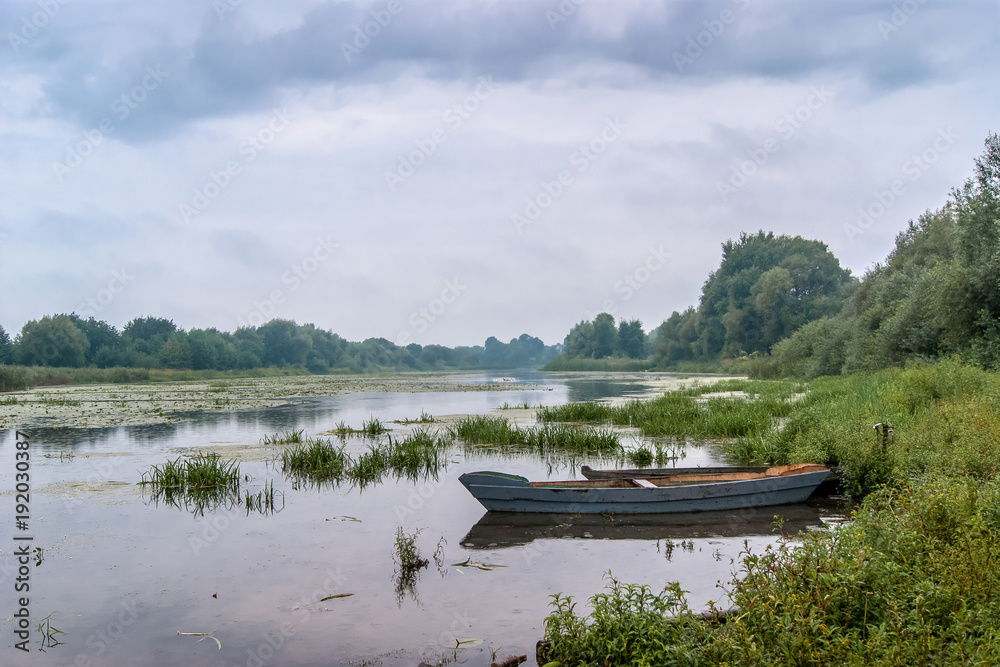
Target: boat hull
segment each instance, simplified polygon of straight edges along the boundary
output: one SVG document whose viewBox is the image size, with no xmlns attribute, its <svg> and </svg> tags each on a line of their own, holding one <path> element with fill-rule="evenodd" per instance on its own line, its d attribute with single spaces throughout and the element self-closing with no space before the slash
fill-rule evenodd
<svg viewBox="0 0 1000 667">
<path fill-rule="evenodd" d="M 814 472 L 756 479 L 650 488 L 612 488 L 564 485 L 560 486 L 533 485 L 523 478 L 491 472 L 465 473 L 459 480 L 487 510 L 512 512 L 592 514 L 604 513 L 625 514 L 692 512 L 738 509 L 803 502 L 829 474 L 829 469 Z"/>
</svg>

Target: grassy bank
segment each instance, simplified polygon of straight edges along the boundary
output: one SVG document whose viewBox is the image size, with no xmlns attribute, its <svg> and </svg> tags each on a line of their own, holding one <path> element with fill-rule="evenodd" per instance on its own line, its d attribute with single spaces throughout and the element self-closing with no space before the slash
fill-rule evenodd
<svg viewBox="0 0 1000 667">
<path fill-rule="evenodd" d="M 866 375 L 818 379 L 795 401 L 780 397 L 780 382 L 766 399 L 765 384 L 748 382 L 743 389 L 760 400 L 785 400 L 788 412 L 777 427 L 754 430 L 752 415 L 743 417 L 748 433 L 731 441 L 729 451 L 747 461 L 816 461 L 842 465 L 854 496 L 866 495 L 851 523 L 811 534 L 755 553 L 745 552 L 737 563 L 738 573 L 726 588 L 735 612 L 714 619 L 692 613 L 676 584 L 660 592 L 611 580 L 606 591 L 591 598 L 589 611 L 577 608 L 571 599 L 555 596 L 545 635 L 553 643 L 545 659 L 565 665 L 808 665 L 997 664 L 1000 659 L 1000 376 L 952 361 Z M 871 426 L 886 422 L 895 430 L 884 448 Z"/>
<path fill-rule="evenodd" d="M 105 368 L 88 367 L 74 368 L 31 366 L 16 366 L 0 364 L 0 391 L 17 391 L 42 386 L 89 384 L 128 384 L 149 382 L 193 381 L 206 380 L 310 375 L 305 369 L 272 367 L 242 370 L 221 371 L 217 370 L 184 370 L 128 368 L 121 367 Z"/>
</svg>

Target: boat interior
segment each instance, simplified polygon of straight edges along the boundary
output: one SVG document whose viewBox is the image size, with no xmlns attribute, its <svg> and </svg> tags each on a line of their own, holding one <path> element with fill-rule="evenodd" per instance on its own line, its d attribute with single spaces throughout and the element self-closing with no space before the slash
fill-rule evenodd
<svg viewBox="0 0 1000 667">
<path fill-rule="evenodd" d="M 594 488 L 656 488 L 735 481 L 757 480 L 826 471 L 827 467 L 816 464 L 803 463 L 771 467 L 762 472 L 739 472 L 696 474 L 687 474 L 672 476 L 652 476 L 648 478 L 639 478 L 635 477 L 608 479 L 532 482 L 531 486 L 551 488 L 579 487 Z"/>
</svg>

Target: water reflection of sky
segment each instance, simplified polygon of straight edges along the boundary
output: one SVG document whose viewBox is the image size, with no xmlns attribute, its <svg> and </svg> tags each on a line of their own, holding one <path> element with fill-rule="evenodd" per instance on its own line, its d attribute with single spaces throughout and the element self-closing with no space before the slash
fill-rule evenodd
<svg viewBox="0 0 1000 667">
<path fill-rule="evenodd" d="M 722 595 L 715 582 L 728 580 L 745 538 L 759 547 L 773 540 L 767 528 L 778 508 L 766 508 L 748 516 L 708 518 L 702 528 L 658 526 L 515 526 L 499 531 L 456 479 L 465 471 L 494 468 L 538 479 L 574 475 L 580 460 L 554 467 L 537 457 L 455 449 L 437 481 L 392 481 L 362 490 L 348 486 L 295 489 L 270 463 L 244 463 L 245 486 L 254 492 L 271 479 L 284 505 L 272 517 L 221 508 L 201 517 L 153 502 L 134 484 L 149 464 L 162 462 L 178 448 L 255 443 L 266 433 L 299 428 L 315 434 L 343 420 L 354 426 L 374 415 L 385 421 L 428 414 L 486 413 L 504 404 L 552 405 L 585 398 L 608 398 L 643 388 L 628 382 L 564 381 L 539 374 L 517 378 L 537 385 L 533 391 L 357 394 L 304 400 L 271 409 L 197 413 L 178 423 L 98 429 L 32 429 L 32 536 L 44 550 L 43 564 L 31 569 L 32 623 L 51 613 L 65 643 L 22 661 L 27 665 L 89 664 L 94 665 L 341 665 L 378 657 L 383 665 L 411 665 L 453 654 L 447 645 L 457 637 L 482 638 L 483 646 L 463 650 L 458 658 L 468 665 L 489 665 L 491 648 L 503 647 L 502 653 L 533 653 L 553 593 L 562 592 L 584 599 L 603 588 L 608 569 L 620 580 L 660 586 L 679 579 L 696 608 Z M 445 566 L 421 571 L 413 596 L 398 602 L 393 583 L 393 540 L 400 525 L 408 534 L 420 530 L 416 543 L 427 559 L 441 543 Z M 14 433 L 4 432 L 0 449 L 0 489 L 13 488 Z M 12 591 L 10 547 L 3 545 L 0 568 L 3 590 Z M 817 524 L 823 509 L 793 508 L 802 525 Z M 450 566 L 469 559 L 507 566 L 490 571 Z M 180 632 L 213 632 L 223 649 L 210 639 L 176 635 Z M 97 491 L 86 490 L 110 480 L 130 483 Z M 13 633 L 5 632 L 3 654 L 12 655 Z M 366 448 L 364 439 L 349 439 L 352 452 Z M 677 545 L 667 559 L 665 547 L 672 534 Z M 316 603 L 319 598 L 341 593 L 354 595 Z M 692 447 L 691 458 L 709 456 Z"/>
</svg>

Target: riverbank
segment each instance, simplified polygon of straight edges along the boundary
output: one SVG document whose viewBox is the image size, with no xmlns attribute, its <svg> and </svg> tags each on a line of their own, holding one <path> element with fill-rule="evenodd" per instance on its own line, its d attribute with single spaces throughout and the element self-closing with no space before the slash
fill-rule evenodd
<svg viewBox="0 0 1000 667">
<path fill-rule="evenodd" d="M 993 565 L 1000 556 L 1000 376 L 952 361 L 849 377 L 821 378 L 809 383 L 805 396 L 789 407 L 778 428 L 753 428 L 727 445 L 730 454 L 767 463 L 807 461 L 841 465 L 856 497 L 866 496 L 847 525 L 760 550 L 745 550 L 736 561 L 727 599 L 711 608 L 740 610 L 724 619 L 705 619 L 688 608 L 684 593 L 674 584 L 657 591 L 611 579 L 607 590 L 590 598 L 590 614 L 560 596 L 546 622 L 546 638 L 553 641 L 547 658 L 565 664 L 654 664 L 803 665 L 996 664 L 1000 659 L 1000 574 Z M 764 396 L 774 384 L 748 382 L 743 391 Z M 883 440 L 872 427 L 877 423 L 891 425 L 893 438 Z"/>
</svg>

